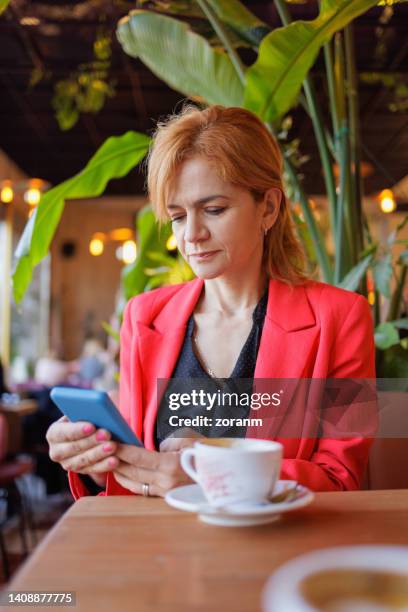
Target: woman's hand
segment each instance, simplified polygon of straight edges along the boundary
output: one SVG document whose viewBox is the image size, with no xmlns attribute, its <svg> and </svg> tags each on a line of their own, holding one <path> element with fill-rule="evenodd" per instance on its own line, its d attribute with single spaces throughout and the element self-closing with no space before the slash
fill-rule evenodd
<svg viewBox="0 0 408 612">
<path fill-rule="evenodd" d="M 106 473 L 115 469 L 120 461 L 114 456 L 118 445 L 110 440 L 111 434 L 107 430 L 101 429 L 96 430 L 95 426 L 88 422 L 70 422 L 67 417 L 63 416 L 49 427 L 46 436 L 49 446 L 49 455 L 52 460 L 60 464 L 65 470 L 90 475 L 98 484 L 103 485 L 106 480 Z"/>
<path fill-rule="evenodd" d="M 167 491 L 175 487 L 192 483 L 191 478 L 182 470 L 180 462 L 180 453 L 182 449 L 193 445 L 194 441 L 201 436 L 192 430 L 184 429 L 177 432 L 177 438 L 174 434 L 163 441 L 160 446 L 160 452 L 148 450 L 131 445 L 119 444 L 116 456 L 120 461 L 118 467 L 113 470 L 117 482 L 125 488 L 137 494 L 142 494 L 142 487 L 144 483 L 149 485 L 149 495 L 163 497 Z"/>
</svg>

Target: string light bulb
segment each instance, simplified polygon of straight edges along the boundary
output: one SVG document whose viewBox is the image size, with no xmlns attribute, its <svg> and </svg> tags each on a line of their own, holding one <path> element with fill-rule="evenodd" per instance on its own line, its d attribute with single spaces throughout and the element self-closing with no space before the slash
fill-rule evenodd
<svg viewBox="0 0 408 612">
<path fill-rule="evenodd" d="M 11 181 L 4 181 L 1 188 L 0 194 L 0 198 L 3 203 L 7 204 L 12 202 L 14 198 L 14 190 L 13 190 Z"/>
<path fill-rule="evenodd" d="M 103 254 L 104 250 L 105 234 L 101 232 L 94 234 L 89 244 L 89 251 L 91 255 L 95 256 L 99 256 Z"/>
<path fill-rule="evenodd" d="M 128 240 L 124 242 L 122 249 L 122 259 L 125 264 L 130 264 L 134 262 L 137 256 L 137 248 L 136 243 L 132 240 Z"/>
<path fill-rule="evenodd" d="M 380 206 L 382 211 L 385 213 L 389 213 L 393 212 L 396 208 L 396 204 L 394 195 L 391 189 L 383 189 L 379 195 Z"/>
<path fill-rule="evenodd" d="M 39 189 L 37 188 L 32 187 L 27 190 L 24 195 L 24 199 L 30 206 L 34 206 L 38 205 L 39 202 L 41 197 L 41 193 Z"/>
<path fill-rule="evenodd" d="M 29 181 L 28 188 L 24 194 L 24 198 L 25 202 L 31 206 L 36 206 L 39 204 L 41 197 L 41 190 L 44 186 L 44 182 L 40 179 L 32 179 Z"/>
</svg>

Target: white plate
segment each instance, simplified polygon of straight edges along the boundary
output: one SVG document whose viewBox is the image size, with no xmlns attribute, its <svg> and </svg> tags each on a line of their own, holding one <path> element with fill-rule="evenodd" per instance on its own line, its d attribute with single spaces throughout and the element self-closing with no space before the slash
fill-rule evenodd
<svg viewBox="0 0 408 612">
<path fill-rule="evenodd" d="M 337 569 L 366 569 L 388 571 L 395 571 L 400 574 L 406 574 L 408 580 L 408 547 L 401 546 L 363 545 L 361 546 L 350 546 L 321 549 L 297 557 L 284 564 L 276 570 L 268 580 L 262 594 L 262 608 L 264 612 L 294 612 L 317 612 L 316 608 L 306 602 L 301 595 L 299 585 L 307 576 L 322 570 Z M 368 611 L 384 611 L 390 609 L 368 604 L 364 605 L 356 607 L 342 607 L 341 609 Z M 408 608 L 397 608 L 402 611 Z"/>
<path fill-rule="evenodd" d="M 231 526 L 245 526 L 265 524 L 277 520 L 280 514 L 301 508 L 311 503 L 315 494 L 305 487 L 298 485 L 298 494 L 292 501 L 276 503 L 269 502 L 257 503 L 242 502 L 216 509 L 209 505 L 200 486 L 195 484 L 175 488 L 165 495 L 165 501 L 171 506 L 181 510 L 197 513 L 200 519 L 204 522 L 216 525 Z M 278 494 L 289 487 L 293 487 L 295 482 L 286 480 L 279 480 L 275 487 L 274 494 Z"/>
</svg>

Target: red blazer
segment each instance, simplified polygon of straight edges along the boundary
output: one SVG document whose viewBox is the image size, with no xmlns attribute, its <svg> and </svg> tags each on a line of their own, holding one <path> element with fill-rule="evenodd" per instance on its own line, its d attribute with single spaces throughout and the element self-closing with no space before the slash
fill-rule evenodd
<svg viewBox="0 0 408 612">
<path fill-rule="evenodd" d="M 254 379 L 279 378 L 375 378 L 375 357 L 372 319 L 369 305 L 365 298 L 357 294 L 322 283 L 311 281 L 302 286 L 291 287 L 277 280 L 270 280 L 267 310 L 256 365 Z M 184 340 L 187 322 L 194 309 L 203 287 L 204 280 L 197 278 L 187 283 L 160 288 L 134 297 L 127 304 L 121 331 L 120 376 L 120 411 L 147 449 L 154 450 L 154 433 L 158 408 L 156 382 L 158 378 L 170 378 L 176 363 Z M 345 490 L 358 489 L 366 466 L 371 440 L 363 437 L 343 439 L 291 437 L 276 438 L 285 446 L 281 478 L 294 479 L 316 491 Z M 104 495 L 133 494 L 118 484 L 112 474 L 108 474 L 107 486 Z M 69 473 L 71 489 L 75 498 L 89 493 L 77 474 Z"/>
</svg>

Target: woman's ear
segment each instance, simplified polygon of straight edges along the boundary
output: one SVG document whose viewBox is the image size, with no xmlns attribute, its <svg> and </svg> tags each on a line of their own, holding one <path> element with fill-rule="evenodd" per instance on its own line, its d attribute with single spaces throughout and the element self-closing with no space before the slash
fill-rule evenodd
<svg viewBox="0 0 408 612">
<path fill-rule="evenodd" d="M 265 210 L 264 213 L 263 222 L 264 228 L 269 231 L 275 223 L 278 217 L 282 200 L 282 192 L 279 188 L 273 187 L 264 193 Z"/>
</svg>

